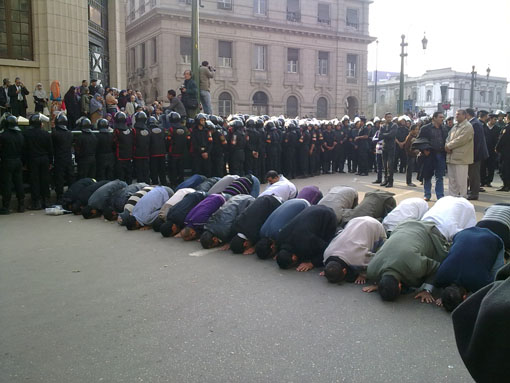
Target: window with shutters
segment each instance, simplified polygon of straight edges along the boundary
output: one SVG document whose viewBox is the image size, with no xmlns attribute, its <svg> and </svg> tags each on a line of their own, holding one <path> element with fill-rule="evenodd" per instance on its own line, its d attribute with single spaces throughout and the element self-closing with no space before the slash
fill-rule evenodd
<svg viewBox="0 0 510 383">
<path fill-rule="evenodd" d="M 322 76 L 327 76 L 329 71 L 329 52 L 319 51 L 318 56 L 319 61 L 318 66 L 318 74 Z"/>
<path fill-rule="evenodd" d="M 232 10 L 232 0 L 218 0 L 217 4 L 217 8 L 219 9 L 228 10 Z"/>
<path fill-rule="evenodd" d="M 31 12 L 31 2 L 28 0 L 0 0 L 0 58 L 24 60 L 33 60 L 33 54 L 32 27 L 31 21 L 32 17 Z"/>
<path fill-rule="evenodd" d="M 427 90 L 426 95 L 426 100 L 427 102 L 431 102 L 432 100 L 432 92 L 431 90 Z"/>
<path fill-rule="evenodd" d="M 267 14 L 267 0 L 254 0 L 254 14 L 260 16 L 266 16 Z"/>
<path fill-rule="evenodd" d="M 268 98 L 267 94 L 261 91 L 259 91 L 254 94 L 253 99 L 253 105 L 252 110 L 253 114 L 258 115 L 264 115 L 268 114 Z"/>
<path fill-rule="evenodd" d="M 299 113 L 298 110 L 299 109 L 298 105 L 298 101 L 297 97 L 293 96 L 289 96 L 287 100 L 286 107 L 286 111 L 287 117 L 292 118 L 293 118 L 297 117 Z"/>
<path fill-rule="evenodd" d="M 324 3 L 319 3 L 318 6 L 318 22 L 321 24 L 329 25 L 331 24 L 330 13 L 330 4 Z"/>
<path fill-rule="evenodd" d="M 358 55 L 351 54 L 347 54 L 347 77 L 353 78 L 357 78 L 358 74 L 357 72 L 358 60 Z"/>
<path fill-rule="evenodd" d="M 326 98 L 324 97 L 320 97 L 317 102 L 317 118 L 324 119 L 326 119 L 328 116 L 328 102 Z"/>
<path fill-rule="evenodd" d="M 220 116 L 227 116 L 231 114 L 232 114 L 232 96 L 227 92 L 223 92 L 219 95 L 218 104 L 218 111 Z"/>
<path fill-rule="evenodd" d="M 297 73 L 298 71 L 299 51 L 299 49 L 293 48 L 288 48 L 287 51 L 287 72 L 290 73 Z"/>
<path fill-rule="evenodd" d="M 255 45 L 254 48 L 254 69 L 257 70 L 264 71 L 266 70 L 266 66 L 267 46 L 263 45 Z"/>
<path fill-rule="evenodd" d="M 192 39 L 189 37 L 182 37 L 181 35 L 180 40 L 180 47 L 181 63 L 186 64 L 191 64 L 192 44 Z"/>
<path fill-rule="evenodd" d="M 301 17 L 300 6 L 299 0 L 287 0 L 287 20 L 290 21 L 295 22 L 299 22 L 301 21 Z"/>
<path fill-rule="evenodd" d="M 220 67 L 224 67 L 231 68 L 232 66 L 232 42 L 230 41 L 219 41 L 218 44 L 218 66 Z"/>
<path fill-rule="evenodd" d="M 346 24 L 347 26 L 355 29 L 359 29 L 359 24 L 358 11 L 357 9 L 347 8 L 346 17 Z"/>
</svg>

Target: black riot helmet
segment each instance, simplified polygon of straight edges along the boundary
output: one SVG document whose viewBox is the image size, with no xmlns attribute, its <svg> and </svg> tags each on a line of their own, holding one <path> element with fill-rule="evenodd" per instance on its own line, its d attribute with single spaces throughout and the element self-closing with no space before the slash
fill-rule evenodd
<svg viewBox="0 0 510 383">
<path fill-rule="evenodd" d="M 101 132 L 103 132 L 108 131 L 109 125 L 109 124 L 108 120 L 102 118 L 97 121 L 97 129 Z"/>
<path fill-rule="evenodd" d="M 209 118 L 209 119 L 214 125 L 218 125 L 218 117 L 214 115 L 210 115 Z"/>
<path fill-rule="evenodd" d="M 79 126 L 82 131 L 87 133 L 91 133 L 92 131 L 92 124 L 90 119 L 86 118 L 82 118 L 79 122 Z"/>
<path fill-rule="evenodd" d="M 238 119 L 237 119 L 230 121 L 229 126 L 230 126 L 235 130 L 237 130 L 243 128 L 244 125 L 242 121 Z"/>
<path fill-rule="evenodd" d="M 126 114 L 123 112 L 120 111 L 116 113 L 114 119 L 114 127 L 117 129 L 122 130 L 126 130 L 127 128 L 126 122 L 127 118 Z"/>
<path fill-rule="evenodd" d="M 29 118 L 29 125 L 35 128 L 39 128 L 41 127 L 43 122 L 49 122 L 49 118 L 46 116 L 40 113 L 34 113 L 36 114 L 32 114 Z"/>
<path fill-rule="evenodd" d="M 20 129 L 18 126 L 17 118 L 14 115 L 10 114 L 5 119 L 5 124 L 6 124 L 8 129 L 18 131 L 20 131 Z"/>
<path fill-rule="evenodd" d="M 271 120 L 270 120 L 265 123 L 265 127 L 267 131 L 274 130 L 276 127 L 275 122 Z"/>
<path fill-rule="evenodd" d="M 205 127 L 210 130 L 211 130 L 215 129 L 215 125 L 212 121 L 208 120 L 206 120 L 206 122 Z"/>
<path fill-rule="evenodd" d="M 246 122 L 246 127 L 251 129 L 255 128 L 256 124 L 256 123 L 255 119 L 251 118 L 249 118 Z"/>
<path fill-rule="evenodd" d="M 137 128 L 144 128 L 147 120 L 147 116 L 145 112 L 141 111 L 134 114 L 134 122 L 135 120 L 134 127 Z"/>
<path fill-rule="evenodd" d="M 223 118 L 219 116 L 217 117 L 218 123 L 217 125 L 222 126 L 223 126 L 224 122 Z"/>
<path fill-rule="evenodd" d="M 159 122 L 157 118 L 153 116 L 151 116 L 147 121 L 147 125 L 150 127 L 157 127 L 159 126 Z"/>
<path fill-rule="evenodd" d="M 255 123 L 256 129 L 258 129 L 259 130 L 264 128 L 264 122 L 262 118 L 257 118 Z"/>
<path fill-rule="evenodd" d="M 207 115 L 203 113 L 200 113 L 196 115 L 195 120 L 196 123 L 200 123 L 201 118 L 202 119 L 207 120 Z"/>
<path fill-rule="evenodd" d="M 287 126 L 287 129 L 291 131 L 296 130 L 297 128 L 297 127 L 294 121 L 290 121 Z"/>
<path fill-rule="evenodd" d="M 175 112 L 171 112 L 169 115 L 169 122 L 172 123 L 179 123 L 181 121 L 181 117 L 179 113 Z"/>
<path fill-rule="evenodd" d="M 57 127 L 58 128 L 62 130 L 67 130 L 68 120 L 66 114 L 61 112 L 61 113 L 58 114 L 55 120 L 55 124 Z"/>
</svg>

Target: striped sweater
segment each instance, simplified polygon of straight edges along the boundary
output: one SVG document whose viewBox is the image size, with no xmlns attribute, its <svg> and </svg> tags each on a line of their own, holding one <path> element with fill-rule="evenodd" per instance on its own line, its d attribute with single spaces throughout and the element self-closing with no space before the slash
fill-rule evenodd
<svg viewBox="0 0 510 383">
<path fill-rule="evenodd" d="M 502 223 L 510 229 L 510 204 L 496 204 L 487 208 L 483 217 L 481 221 L 493 221 Z"/>
<path fill-rule="evenodd" d="M 148 186 L 137 192 L 130 197 L 126 203 L 124 207 L 124 211 L 128 211 L 131 214 L 134 208 L 134 207 L 138 202 L 141 198 L 151 191 L 154 187 L 150 186 Z"/>
</svg>

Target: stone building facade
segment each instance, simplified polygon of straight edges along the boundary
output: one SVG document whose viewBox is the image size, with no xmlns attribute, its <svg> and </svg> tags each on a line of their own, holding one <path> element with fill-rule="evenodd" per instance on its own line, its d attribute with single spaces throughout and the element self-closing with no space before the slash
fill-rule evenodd
<svg viewBox="0 0 510 383">
<path fill-rule="evenodd" d="M 124 88 L 126 83 L 125 42 L 125 2 L 121 0 L 5 0 L 0 3 L 0 70 L 2 78 L 9 78 L 12 83 L 16 77 L 20 77 L 29 91 L 33 91 L 37 83 L 41 82 L 49 95 L 50 85 L 53 80 L 60 80 L 61 90 L 64 94 L 71 85 L 81 85 L 81 81 L 92 77 L 102 79 L 104 84 Z M 33 99 L 31 95 L 26 99 L 29 103 L 29 111 L 33 109 Z"/>
<path fill-rule="evenodd" d="M 430 115 L 438 110 L 438 105 L 444 102 L 451 108 L 443 111 L 449 116 L 454 115 L 457 109 L 470 107 L 471 73 L 454 71 L 450 68 L 428 70 L 424 75 L 417 77 L 405 77 L 404 104 L 404 110 L 423 110 Z M 481 73 L 476 76 L 474 87 L 474 95 L 473 108 L 492 110 L 508 108 L 506 97 L 506 93 L 508 82 L 506 78 L 491 76 L 487 77 L 485 73 Z M 400 79 L 396 76 L 388 79 L 379 80 L 377 84 L 377 114 L 381 115 L 388 111 L 396 114 L 398 106 Z M 370 81 L 368 85 L 368 100 L 370 105 L 374 105 L 374 82 Z M 440 92 L 443 85 L 444 95 Z M 369 111 L 370 116 L 374 113 Z"/>
<path fill-rule="evenodd" d="M 216 68 L 215 77 L 210 86 L 214 112 L 224 116 L 234 112 L 327 118 L 363 112 L 367 104 L 367 45 L 373 40 L 368 34 L 369 0 L 282 0 L 278 1 L 260 0 L 202 0 L 203 7 L 200 11 L 200 62 L 204 60 Z M 142 91 L 148 100 L 166 100 L 167 89 L 178 89 L 183 82 L 183 71 L 191 67 L 191 0 L 127 0 L 126 38 L 128 71 L 128 86 Z"/>
</svg>

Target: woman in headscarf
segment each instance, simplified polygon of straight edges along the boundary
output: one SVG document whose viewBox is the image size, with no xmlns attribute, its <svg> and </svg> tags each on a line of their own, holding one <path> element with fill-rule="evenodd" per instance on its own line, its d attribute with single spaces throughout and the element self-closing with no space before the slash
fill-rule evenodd
<svg viewBox="0 0 510 383">
<path fill-rule="evenodd" d="M 121 90 L 120 94 L 118 98 L 118 105 L 119 109 L 125 108 L 126 106 L 126 104 L 129 100 L 129 96 L 127 92 L 127 90 Z"/>
<path fill-rule="evenodd" d="M 35 105 L 35 112 L 43 113 L 44 109 L 47 105 L 48 100 L 47 95 L 41 83 L 38 83 L 33 93 Z"/>
<path fill-rule="evenodd" d="M 54 121 L 56 116 L 61 112 L 62 108 L 62 99 L 60 91 L 60 84 L 58 80 L 53 80 L 50 86 L 50 100 L 52 101 L 51 106 L 51 117 L 52 127 L 54 127 Z"/>
<path fill-rule="evenodd" d="M 103 100 L 100 94 L 96 93 L 92 99 L 90 101 L 90 112 L 91 120 L 92 124 L 95 124 L 97 120 L 103 117 Z"/>
<path fill-rule="evenodd" d="M 76 94 L 76 89 L 74 86 L 70 86 L 69 90 L 65 93 L 64 100 L 66 106 L 68 121 L 68 130 L 76 130 L 76 121 L 80 118 L 81 112 L 80 104 L 78 102 L 78 98 Z"/>
</svg>

